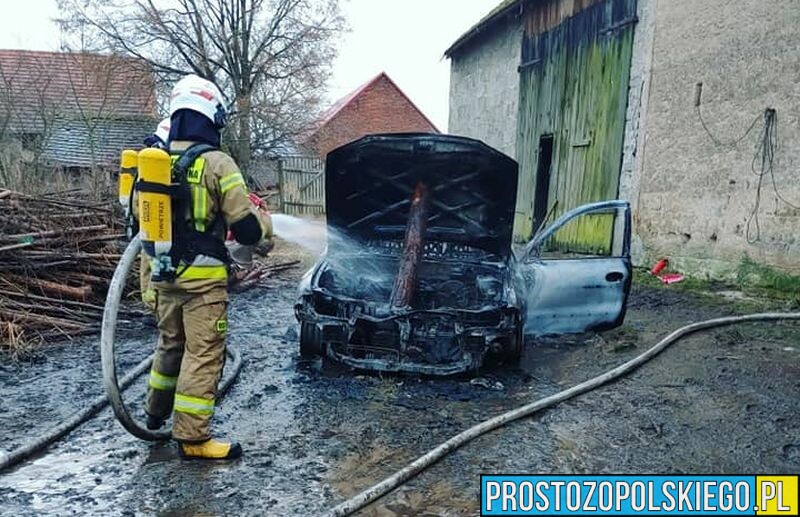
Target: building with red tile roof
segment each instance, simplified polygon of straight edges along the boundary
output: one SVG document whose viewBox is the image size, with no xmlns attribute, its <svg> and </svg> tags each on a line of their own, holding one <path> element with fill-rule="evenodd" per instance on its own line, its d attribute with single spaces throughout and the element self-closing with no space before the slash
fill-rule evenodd
<svg viewBox="0 0 800 517">
<path fill-rule="evenodd" d="M 406 133 L 413 132 L 440 133 L 436 126 L 385 72 L 381 73 L 332 105 L 311 127 L 298 138 L 298 143 L 315 154 L 323 157 L 332 150 L 368 134 L 383 133 Z"/>
</svg>

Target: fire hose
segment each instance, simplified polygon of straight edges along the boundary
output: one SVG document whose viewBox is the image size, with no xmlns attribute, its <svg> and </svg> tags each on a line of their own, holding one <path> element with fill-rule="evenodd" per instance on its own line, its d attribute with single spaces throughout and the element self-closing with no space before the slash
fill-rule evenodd
<svg viewBox="0 0 800 517">
<path fill-rule="evenodd" d="M 333 508 L 328 515 L 337 517 L 350 515 L 393 491 L 449 454 L 484 434 L 620 379 L 644 365 L 677 341 L 697 332 L 737 324 L 758 322 L 800 320 L 800 313 L 763 313 L 719 318 L 687 325 L 677 330 L 640 355 L 600 375 L 562 391 L 492 418 L 464 431 L 444 442 L 382 481 Z M 125 251 L 112 280 L 106 304 L 102 329 L 101 346 L 104 383 L 108 394 L 94 398 L 90 406 L 37 439 L 0 458 L 0 471 L 15 465 L 43 450 L 101 411 L 110 401 L 117 417 L 125 428 L 134 435 L 146 440 L 163 440 L 169 438 L 169 432 L 152 432 L 141 427 L 128 413 L 121 396 L 121 391 L 128 387 L 135 379 L 148 370 L 153 357 L 147 358 L 118 382 L 114 357 L 114 337 L 117 313 L 125 281 L 140 250 L 140 242 L 136 237 Z M 231 357 L 233 373 L 220 385 L 220 394 L 224 393 L 232 384 L 241 369 L 241 359 L 237 352 L 229 346 L 227 354 Z"/>
<path fill-rule="evenodd" d="M 452 452 L 481 436 L 517 420 L 524 418 L 617 380 L 641 367 L 677 341 L 699 331 L 738 324 L 755 322 L 800 320 L 800 313 L 763 313 L 749 315 L 719 318 L 691 324 L 680 328 L 640 355 L 613 369 L 577 385 L 487 420 L 472 427 L 452 437 L 377 484 L 367 489 L 332 509 L 326 516 L 331 517 L 338 517 L 350 515 L 393 491 Z"/>
<path fill-rule="evenodd" d="M 114 342 L 118 311 L 127 279 L 141 249 L 140 239 L 136 236 L 128 245 L 116 269 L 110 284 L 105 306 L 101 334 L 101 356 L 104 385 L 107 393 L 97 397 L 85 408 L 67 420 L 52 428 L 43 435 L 18 448 L 13 450 L 0 458 L 0 471 L 13 467 L 45 449 L 96 415 L 110 403 L 117 418 L 126 430 L 135 436 L 144 440 L 153 441 L 168 440 L 171 436 L 169 431 L 150 431 L 143 427 L 129 414 L 122 398 L 121 393 L 143 374 L 148 372 L 153 359 L 152 355 L 141 362 L 120 380 L 117 376 L 114 350 L 116 346 Z M 219 393 L 220 399 L 234 382 L 243 367 L 241 357 L 236 349 L 228 345 L 227 350 L 231 372 L 220 384 Z"/>
</svg>

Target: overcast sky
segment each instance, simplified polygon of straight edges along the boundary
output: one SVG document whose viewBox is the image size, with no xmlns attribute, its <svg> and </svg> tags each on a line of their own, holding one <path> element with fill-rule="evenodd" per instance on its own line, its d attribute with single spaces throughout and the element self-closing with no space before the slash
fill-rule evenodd
<svg viewBox="0 0 800 517">
<path fill-rule="evenodd" d="M 345 35 L 340 46 L 340 56 L 335 64 L 330 86 L 331 102 L 343 96 L 382 71 L 386 71 L 442 131 L 447 129 L 449 77 L 449 62 L 442 59 L 443 52 L 454 40 L 494 7 L 501 0 L 341 0 L 342 8 L 350 26 L 350 32 Z M 55 0 L 25 0 L 5 9 L 0 19 L 0 48 L 23 48 L 39 50 L 57 50 L 59 43 L 58 29 L 51 21 L 58 14 Z"/>
</svg>

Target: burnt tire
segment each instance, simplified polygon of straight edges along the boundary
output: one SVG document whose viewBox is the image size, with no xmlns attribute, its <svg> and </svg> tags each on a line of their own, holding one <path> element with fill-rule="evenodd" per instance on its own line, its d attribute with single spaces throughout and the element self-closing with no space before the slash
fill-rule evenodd
<svg viewBox="0 0 800 517">
<path fill-rule="evenodd" d="M 503 357 L 503 362 L 508 365 L 514 366 L 518 366 L 521 361 L 524 349 L 524 336 L 522 326 L 518 325 L 515 335 L 511 338 L 509 340 L 504 348 Z"/>
<path fill-rule="evenodd" d="M 315 324 L 303 322 L 305 323 L 301 323 L 300 336 L 300 357 L 306 359 L 310 359 L 322 355 L 322 334 L 319 328 Z"/>
</svg>

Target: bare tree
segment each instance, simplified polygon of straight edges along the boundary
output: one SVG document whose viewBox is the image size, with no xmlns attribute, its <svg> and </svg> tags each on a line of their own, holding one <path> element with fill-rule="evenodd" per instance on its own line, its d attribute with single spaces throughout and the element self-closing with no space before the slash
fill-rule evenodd
<svg viewBox="0 0 800 517">
<path fill-rule="evenodd" d="M 21 54 L 17 59 L 11 60 L 4 66 L 0 66 L 0 147 L 0 185 L 17 188 L 27 183 L 38 181 L 43 173 L 42 158 L 48 138 L 52 135 L 59 116 L 58 108 L 51 101 L 49 93 L 52 77 L 49 70 L 41 63 L 36 55 Z"/>
<path fill-rule="evenodd" d="M 103 168 L 107 167 L 109 157 L 106 143 L 109 137 L 110 126 L 119 118 L 131 119 L 135 116 L 130 110 L 131 105 L 139 108 L 146 107 L 145 111 L 140 111 L 137 118 L 148 120 L 153 117 L 154 95 L 153 75 L 147 63 L 125 57 L 77 52 L 63 54 L 65 97 L 61 108 L 84 135 L 88 152 L 89 168 L 96 182 L 100 182 L 106 187 L 110 187 L 110 177 Z M 132 93 L 127 86 L 133 84 L 139 87 Z"/>
<path fill-rule="evenodd" d="M 215 82 L 225 94 L 233 117 L 225 138 L 235 159 L 246 168 L 252 155 L 263 153 L 302 130 L 318 112 L 335 53 L 335 40 L 345 25 L 336 0 L 59 0 L 64 30 L 83 45 L 88 41 L 95 42 L 95 49 L 128 54 L 149 61 L 162 76 L 172 78 L 190 71 Z"/>
</svg>

